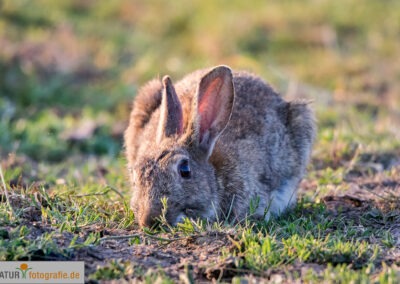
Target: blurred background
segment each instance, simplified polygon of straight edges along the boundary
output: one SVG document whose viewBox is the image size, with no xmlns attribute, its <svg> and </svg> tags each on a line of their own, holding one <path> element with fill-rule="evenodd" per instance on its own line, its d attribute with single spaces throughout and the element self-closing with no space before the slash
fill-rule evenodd
<svg viewBox="0 0 400 284">
<path fill-rule="evenodd" d="M 258 73 L 287 99 L 304 98 L 313 100 L 318 120 L 319 134 L 309 175 L 320 175 L 319 182 L 323 182 L 324 176 L 352 172 L 360 175 L 390 169 L 400 162 L 400 1 L 392 0 L 337 0 L 227 1 L 197 0 L 193 1 L 123 0 L 104 1 L 84 0 L 9 0 L 0 2 L 0 156 L 2 165 L 11 184 L 41 182 L 48 184 L 64 184 L 109 183 L 123 188 L 127 186 L 120 170 L 124 168 L 122 149 L 122 135 L 126 126 L 132 100 L 141 84 L 152 78 L 169 74 L 175 81 L 185 74 L 196 69 L 221 64 Z"/>
</svg>

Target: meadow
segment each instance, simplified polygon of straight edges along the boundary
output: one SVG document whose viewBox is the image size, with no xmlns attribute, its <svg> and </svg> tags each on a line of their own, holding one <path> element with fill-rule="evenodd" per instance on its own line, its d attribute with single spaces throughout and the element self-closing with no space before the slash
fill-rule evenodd
<svg viewBox="0 0 400 284">
<path fill-rule="evenodd" d="M 400 1 L 359 0 L 203 1 L 116 0 L 112 1 L 70 0 L 0 1 L 0 163 L 4 179 L 0 179 L 0 260 L 85 260 L 85 280 L 90 283 L 103 283 L 108 281 L 158 283 L 182 282 L 283 283 L 400 283 Z M 123 150 L 123 133 L 127 125 L 132 101 L 139 87 L 149 79 L 169 74 L 174 81 L 192 70 L 220 64 L 251 71 L 260 75 L 288 100 L 300 98 L 311 100 L 317 118 L 318 135 L 306 176 L 301 184 L 299 200 L 295 209 L 277 218 L 262 222 L 248 218 L 239 225 L 222 221 L 212 224 L 199 220 L 189 220 L 175 228 L 165 225 L 151 229 L 140 229 L 129 206 L 129 186 Z"/>
</svg>

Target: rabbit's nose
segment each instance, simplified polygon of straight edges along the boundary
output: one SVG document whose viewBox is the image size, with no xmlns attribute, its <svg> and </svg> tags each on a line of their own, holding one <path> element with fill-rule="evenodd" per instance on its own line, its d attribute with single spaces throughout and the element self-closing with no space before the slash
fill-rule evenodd
<svg viewBox="0 0 400 284">
<path fill-rule="evenodd" d="M 156 222 L 156 218 L 158 218 L 160 216 L 161 212 L 160 210 L 156 210 L 152 208 L 150 208 L 146 210 L 145 211 L 141 216 L 139 222 L 140 226 L 145 227 L 152 227 Z"/>
</svg>

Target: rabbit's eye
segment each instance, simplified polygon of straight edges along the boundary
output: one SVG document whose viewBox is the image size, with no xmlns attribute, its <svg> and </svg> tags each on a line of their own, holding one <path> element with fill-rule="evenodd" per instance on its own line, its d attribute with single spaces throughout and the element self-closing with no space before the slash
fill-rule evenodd
<svg viewBox="0 0 400 284">
<path fill-rule="evenodd" d="M 191 177 L 191 172 L 189 164 L 187 160 L 183 160 L 180 164 L 179 163 L 178 170 L 180 174 L 183 178 L 187 179 Z"/>
</svg>

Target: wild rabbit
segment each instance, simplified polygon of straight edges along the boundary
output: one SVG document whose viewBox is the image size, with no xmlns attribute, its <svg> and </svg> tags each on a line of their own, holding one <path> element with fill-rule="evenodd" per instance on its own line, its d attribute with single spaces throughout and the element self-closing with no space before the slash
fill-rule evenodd
<svg viewBox="0 0 400 284">
<path fill-rule="evenodd" d="M 260 78 L 250 73 L 232 71 L 228 66 L 218 66 L 212 69 L 196 71 L 188 75 L 174 85 L 168 76 L 150 81 L 142 88 L 134 100 L 129 125 L 125 133 L 125 145 L 132 186 L 132 195 L 131 206 L 141 226 L 153 226 L 156 217 L 161 214 L 163 206 L 161 200 L 163 196 L 167 198 L 166 220 L 174 226 L 186 217 L 207 219 L 211 222 L 227 218 L 238 221 L 248 216 L 251 202 L 258 200 L 258 205 L 252 218 L 269 218 L 271 214 L 279 214 L 296 203 L 297 189 L 309 159 L 316 132 L 313 114 L 306 102 L 298 101 L 286 102 L 267 84 Z"/>
</svg>

